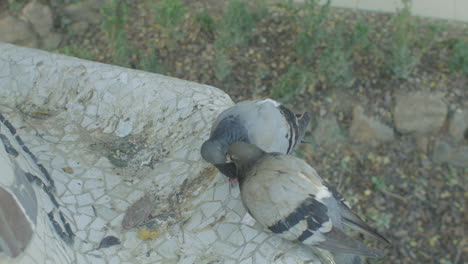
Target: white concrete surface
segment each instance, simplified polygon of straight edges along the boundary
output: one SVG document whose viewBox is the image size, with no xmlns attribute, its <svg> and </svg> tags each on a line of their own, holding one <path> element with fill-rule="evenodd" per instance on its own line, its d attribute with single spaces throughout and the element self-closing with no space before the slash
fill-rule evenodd
<svg viewBox="0 0 468 264">
<path fill-rule="evenodd" d="M 456 20 L 466 22 L 468 22 L 468 0 L 412 0 L 412 14 L 419 16 L 428 17 L 451 20 Z M 401 8 L 402 4 L 401 0 L 332 0 L 332 6 L 348 8 L 353 8 L 372 11 L 393 13 L 397 8 Z"/>
</svg>

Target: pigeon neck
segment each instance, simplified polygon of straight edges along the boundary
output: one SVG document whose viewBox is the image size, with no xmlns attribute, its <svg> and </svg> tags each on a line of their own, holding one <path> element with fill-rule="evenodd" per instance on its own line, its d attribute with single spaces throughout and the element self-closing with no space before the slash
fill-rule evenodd
<svg viewBox="0 0 468 264">
<path fill-rule="evenodd" d="M 212 139 L 217 140 L 223 143 L 228 146 L 236 142 L 241 141 L 248 142 L 248 134 L 246 128 L 241 124 L 239 116 L 233 116 L 231 115 L 221 121 L 218 125 L 215 131 L 213 132 Z"/>
<path fill-rule="evenodd" d="M 248 160 L 243 161 L 239 162 L 236 164 L 238 172 L 237 174 L 239 182 L 242 184 L 248 173 L 250 171 L 257 161 L 263 157 L 265 153 L 262 151 L 257 152 L 259 153 L 255 153 L 250 156 Z"/>
</svg>

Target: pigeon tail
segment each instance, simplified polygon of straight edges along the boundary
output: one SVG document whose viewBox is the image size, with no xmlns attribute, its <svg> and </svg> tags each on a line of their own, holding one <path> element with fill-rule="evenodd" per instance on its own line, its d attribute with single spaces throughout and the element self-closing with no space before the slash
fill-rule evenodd
<svg viewBox="0 0 468 264">
<path fill-rule="evenodd" d="M 334 257 L 334 260 L 336 264 L 363 264 L 362 259 L 360 256 L 349 254 L 347 254 L 335 252 L 336 253 L 332 253 Z"/>
<path fill-rule="evenodd" d="M 343 202 L 339 203 L 340 209 L 341 214 L 343 218 L 342 219 L 343 224 L 349 227 L 362 233 L 370 236 L 378 240 L 387 244 L 391 244 L 389 240 L 387 240 L 384 236 L 380 234 L 364 222 L 361 218 L 351 211 L 349 207 L 345 204 Z"/>
<path fill-rule="evenodd" d="M 362 220 L 359 216 L 352 212 L 348 204 L 342 195 L 333 187 L 327 187 L 332 193 L 333 196 L 336 200 L 341 217 L 341 223 L 357 231 L 372 237 L 383 242 L 387 244 L 391 244 L 384 236 L 380 234 Z"/>
<path fill-rule="evenodd" d="M 307 128 L 311 120 L 311 116 L 310 115 L 308 112 L 305 112 L 301 115 L 296 115 L 296 116 L 298 120 L 298 132 L 299 136 L 298 138 L 298 142 L 305 143 L 305 141 L 303 141 L 303 138 L 305 134 Z"/>
<path fill-rule="evenodd" d="M 342 231 L 335 227 L 333 227 L 331 231 L 326 234 L 326 240 L 321 242 L 316 246 L 318 247 L 329 250 L 333 252 L 345 253 L 346 254 L 351 254 L 370 257 L 375 258 L 380 258 L 384 256 L 381 251 L 377 249 L 367 246 L 360 242 L 348 236 Z"/>
</svg>

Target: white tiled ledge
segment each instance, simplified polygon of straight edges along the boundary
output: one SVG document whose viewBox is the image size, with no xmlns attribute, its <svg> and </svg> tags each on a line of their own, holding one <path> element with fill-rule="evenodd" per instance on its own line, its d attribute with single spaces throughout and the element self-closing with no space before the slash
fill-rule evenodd
<svg viewBox="0 0 468 264">
<path fill-rule="evenodd" d="M 10 245 L 10 252 L 0 252 L 0 263 L 18 264 L 69 263 L 85 264 L 156 263 L 224 263 L 228 264 L 247 263 L 320 263 L 312 249 L 283 240 L 260 227 L 247 213 L 240 200 L 238 188 L 230 188 L 227 179 L 201 159 L 199 152 L 200 146 L 207 137 L 213 121 L 221 111 L 233 103 L 228 96 L 216 88 L 160 75 L 93 62 L 37 50 L 0 43 L 0 133 L 4 137 L 0 142 L 0 162 L 0 170 L 4 175 L 0 179 L 0 188 L 18 197 L 18 207 L 27 209 L 24 219 L 32 218 L 33 234 L 25 250 L 18 255 L 18 248 L 25 244 L 24 239 Z M 24 190 L 36 200 L 21 198 L 18 190 Z M 0 210 L 9 206 L 0 200 Z M 27 177 L 17 171 L 29 172 L 32 176 Z"/>
</svg>

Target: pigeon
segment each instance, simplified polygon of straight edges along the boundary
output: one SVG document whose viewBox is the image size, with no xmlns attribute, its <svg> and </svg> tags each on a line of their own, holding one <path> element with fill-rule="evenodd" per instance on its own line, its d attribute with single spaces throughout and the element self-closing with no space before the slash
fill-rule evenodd
<svg viewBox="0 0 468 264">
<path fill-rule="evenodd" d="M 303 160 L 293 156 L 280 153 L 268 153 L 254 145 L 243 142 L 236 142 L 229 147 L 227 153 L 227 159 L 233 161 L 236 165 L 242 202 L 253 218 L 270 231 L 285 239 L 328 250 L 333 254 L 336 264 L 357 264 L 362 263 L 361 256 L 377 258 L 382 257 L 382 253 L 378 250 L 365 245 L 361 242 L 350 237 L 343 231 L 343 226 L 347 226 L 353 229 L 388 243 L 389 241 L 366 224 L 360 217 L 353 213 L 342 195 L 335 188 L 327 187 L 314 169 Z"/>
<path fill-rule="evenodd" d="M 271 99 L 262 99 L 260 100 L 249 100 L 240 102 L 222 112 L 215 121 L 211 130 L 210 138 L 204 142 L 201 148 L 201 155 L 203 159 L 217 167 L 223 174 L 232 179 L 235 179 L 236 171 L 234 163 L 226 163 L 226 152 L 228 147 L 234 142 L 241 141 L 257 145 L 261 149 L 268 152 L 278 152 L 287 154 L 292 152 L 295 147 L 301 142 L 310 119 L 308 112 L 296 115 L 283 105 Z"/>
</svg>

